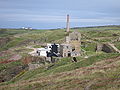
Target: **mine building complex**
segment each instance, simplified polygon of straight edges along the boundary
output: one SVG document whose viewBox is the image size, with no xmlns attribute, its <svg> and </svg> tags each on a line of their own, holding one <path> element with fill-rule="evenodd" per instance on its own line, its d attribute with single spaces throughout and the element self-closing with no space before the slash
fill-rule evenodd
<svg viewBox="0 0 120 90">
<path fill-rule="evenodd" d="M 54 56 L 59 57 L 71 57 L 80 56 L 81 54 L 81 36 L 80 32 L 76 31 L 72 31 L 74 32 L 70 33 L 70 27 L 69 22 L 70 24 L 69 20 L 70 22 L 69 17 L 69 15 L 67 15 L 66 31 L 67 34 L 68 32 L 68 36 L 65 37 L 65 39 L 64 43 L 60 44 L 47 44 L 47 47 L 43 48 L 41 48 L 38 50 L 37 51 L 38 55 L 41 56 L 50 57 Z"/>
</svg>

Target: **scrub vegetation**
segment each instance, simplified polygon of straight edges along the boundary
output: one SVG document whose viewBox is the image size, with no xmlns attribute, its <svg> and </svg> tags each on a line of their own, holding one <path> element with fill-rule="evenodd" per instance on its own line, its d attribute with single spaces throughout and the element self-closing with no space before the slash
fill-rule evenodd
<svg viewBox="0 0 120 90">
<path fill-rule="evenodd" d="M 120 82 L 120 54 L 118 53 L 114 53 L 96 52 L 96 45 L 99 43 L 106 43 L 110 42 L 114 44 L 119 50 L 120 48 L 120 37 L 120 26 L 103 26 L 99 27 L 95 27 L 77 28 L 73 28 L 72 27 L 71 32 L 74 30 L 78 30 L 81 34 L 82 38 L 81 39 L 81 47 L 82 51 L 86 52 L 81 56 L 77 57 L 76 56 L 77 62 L 72 62 L 72 58 L 70 57 L 62 58 L 54 63 L 48 63 L 34 70 L 29 70 L 24 67 L 28 67 L 27 66 L 23 61 L 23 60 L 30 56 L 27 54 L 33 50 L 27 47 L 33 46 L 35 48 L 45 47 L 44 43 L 63 43 L 65 38 L 65 36 L 69 35 L 65 31 L 65 29 L 53 30 L 22 30 L 4 29 L 6 30 L 1 29 L 0 32 L 0 41 L 4 42 L 5 38 L 10 38 L 9 40 L 4 43 L 2 43 L 0 46 L 0 89 L 5 90 L 34 90 L 32 89 L 39 90 L 70 90 L 68 89 L 75 90 L 119 90 L 120 86 L 119 84 Z M 7 73 L 10 77 L 5 81 L 1 81 L 2 80 L 2 75 L 6 75 Z M 18 60 L 11 61 L 11 59 L 14 55 L 14 57 L 18 56 L 18 55 L 22 57 Z M 19 68 L 19 72 L 15 73 L 16 72 L 12 73 L 14 77 L 11 76 L 11 70 L 17 70 L 14 68 Z"/>
</svg>

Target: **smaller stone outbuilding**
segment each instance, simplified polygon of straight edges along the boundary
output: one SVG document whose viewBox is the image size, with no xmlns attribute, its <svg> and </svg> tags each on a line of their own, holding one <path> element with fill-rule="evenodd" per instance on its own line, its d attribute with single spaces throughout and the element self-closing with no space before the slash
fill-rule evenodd
<svg viewBox="0 0 120 90">
<path fill-rule="evenodd" d="M 70 57 L 71 55 L 72 50 L 72 46 L 69 44 L 61 44 L 60 47 L 60 52 L 62 57 Z"/>
<path fill-rule="evenodd" d="M 97 52 L 102 51 L 108 53 L 120 53 L 120 50 L 117 48 L 116 48 L 114 44 L 109 43 L 106 43 L 102 44 L 97 44 L 96 49 Z"/>
</svg>

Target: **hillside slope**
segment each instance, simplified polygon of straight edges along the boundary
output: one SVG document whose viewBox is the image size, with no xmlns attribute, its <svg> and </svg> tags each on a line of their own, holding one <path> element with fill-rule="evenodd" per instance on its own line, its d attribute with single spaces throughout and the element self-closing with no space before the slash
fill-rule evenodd
<svg viewBox="0 0 120 90">
<path fill-rule="evenodd" d="M 120 87 L 119 85 L 120 81 L 120 59 L 120 54 L 109 54 L 111 55 L 103 54 L 99 54 L 86 59 L 84 59 L 78 60 L 77 64 L 70 61 L 70 58 L 64 60 L 67 60 L 65 61 L 60 61 L 55 64 L 52 68 L 43 70 L 44 71 L 39 72 L 40 69 L 44 69 L 43 68 L 39 68 L 39 70 L 37 69 L 38 72 L 34 71 L 35 70 L 24 73 L 22 77 L 16 77 L 16 80 L 12 83 L 7 85 L 5 84 L 0 85 L 0 88 L 4 89 L 2 90 L 7 90 L 11 89 L 14 90 L 18 89 L 23 90 L 34 90 L 32 89 L 38 90 L 42 89 L 49 90 L 64 90 L 68 89 L 81 90 L 100 90 L 98 89 L 105 90 L 118 90 Z M 107 60 L 108 56 L 110 56 L 109 59 L 108 58 Z M 31 76 L 28 74 L 32 74 L 32 76 Z M 24 78 L 25 77 L 27 78 Z"/>
<path fill-rule="evenodd" d="M 0 44 L 0 89 L 5 90 L 34 90 L 32 89 L 39 90 L 71 90 L 119 90 L 120 86 L 119 84 L 120 82 L 120 54 L 118 53 L 107 53 L 100 51 L 101 52 L 96 52 L 96 45 L 100 43 L 102 44 L 111 42 L 110 43 L 114 44 L 115 47 L 120 50 L 120 26 L 106 26 L 104 27 L 93 27 L 83 28 L 71 29 L 70 33 L 74 30 L 78 30 L 81 34 L 82 35 L 81 42 L 81 47 L 83 52 L 82 56 L 76 57 L 78 62 L 74 63 L 75 62 L 72 62 L 70 57 L 66 58 L 62 58 L 58 61 L 55 63 L 46 64 L 37 69 L 33 70 L 30 70 L 30 71 L 26 69 L 27 65 L 27 63 L 23 61 L 27 58 L 26 57 L 30 58 L 28 54 L 34 50 L 26 47 L 31 47 L 35 48 L 44 47 L 46 43 L 63 43 L 65 38 L 68 34 L 69 33 L 66 33 L 64 29 L 58 30 L 27 30 L 11 30 L 7 29 L 6 31 L 1 34 L 0 32 L 0 40 L 5 43 Z"/>
</svg>

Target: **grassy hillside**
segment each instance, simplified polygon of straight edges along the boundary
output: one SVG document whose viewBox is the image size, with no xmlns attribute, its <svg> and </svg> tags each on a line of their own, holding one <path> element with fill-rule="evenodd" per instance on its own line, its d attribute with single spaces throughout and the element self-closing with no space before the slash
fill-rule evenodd
<svg viewBox="0 0 120 90">
<path fill-rule="evenodd" d="M 35 70 L 29 71 L 25 71 L 21 73 L 9 82 L 7 83 L 3 83 L 1 84 L 1 88 L 7 89 L 11 89 L 15 90 L 18 89 L 25 90 L 30 89 L 28 90 L 37 89 L 35 90 L 43 89 L 48 90 L 48 89 L 52 90 L 61 89 L 75 89 L 75 90 L 79 89 L 83 90 L 85 88 L 90 88 L 93 90 L 100 89 L 104 90 L 108 89 L 108 90 L 113 88 L 116 90 L 120 89 L 119 88 L 119 71 L 120 69 L 118 68 L 120 65 L 120 60 L 119 62 L 120 57 L 119 56 L 120 54 L 106 54 L 102 53 L 104 54 L 100 54 L 93 56 L 92 56 L 87 59 L 81 58 L 82 57 L 77 57 L 78 62 L 76 63 L 71 62 L 71 59 L 69 58 L 64 58 L 59 61 L 56 63 L 51 68 L 47 69 L 44 67 L 39 68 Z M 6 85 L 7 84 L 9 85 Z"/>
<path fill-rule="evenodd" d="M 1 52 L 2 50 L 6 50 L 10 48 L 22 45 L 31 45 L 31 41 L 33 43 L 34 41 L 34 44 L 39 43 L 49 43 L 53 42 L 60 43 L 64 40 L 64 36 L 65 37 L 67 33 L 65 32 L 63 31 L 65 30 L 52 30 L 54 31 L 46 30 L 14 30 L 10 29 L 12 30 L 6 30 L 5 32 L 0 34 L 1 39 L 3 36 L 4 38 L 7 37 L 11 38 L 11 40 L 9 42 L 5 43 L 5 45 L 0 48 Z"/>
<path fill-rule="evenodd" d="M 62 43 L 64 39 L 65 36 L 68 35 L 65 31 L 65 30 L 38 30 L 21 30 L 5 29 L 6 30 L 1 30 L 5 32 L 1 33 L 0 34 L 1 39 L 3 37 L 9 37 L 12 39 L 9 42 L 2 47 L 1 46 L 0 50 L 5 50 L 10 48 L 13 47 L 21 45 L 29 45 L 29 43 L 32 44 L 29 42 L 44 43 L 52 43 L 50 42 Z M 94 27 L 85 28 L 71 29 L 73 30 L 71 31 L 76 30 L 80 31 L 82 35 L 82 39 L 83 41 L 88 39 L 89 40 L 93 40 L 97 42 L 109 42 L 118 38 L 120 34 L 120 27 L 116 26 L 109 27 L 105 26 L 107 27 L 98 27 L 92 28 Z"/>
<path fill-rule="evenodd" d="M 82 43 L 81 48 L 86 52 L 81 56 L 75 58 L 77 58 L 77 62 L 76 63 L 71 61 L 72 58 L 62 58 L 58 61 L 56 63 L 52 63 L 44 65 L 37 69 L 28 71 L 27 69 L 24 69 L 15 76 L 10 80 L 2 83 L 0 83 L 0 89 L 7 90 L 34 90 L 32 89 L 39 90 L 74 90 L 119 90 L 120 87 L 119 82 L 120 84 L 120 54 L 118 53 L 112 53 L 96 52 L 95 50 L 97 42 L 98 43 L 105 43 L 110 42 L 114 44 L 118 49 L 120 49 L 119 42 L 118 40 L 120 36 L 120 26 L 105 26 L 103 27 L 93 27 L 83 28 L 71 29 L 71 33 L 74 30 L 78 30 L 81 34 L 82 36 L 81 41 Z M 43 47 L 45 43 L 62 43 L 64 42 L 64 38 L 69 34 L 67 33 L 66 33 L 64 29 L 59 29 L 61 30 L 7 30 L 1 34 L 0 33 L 0 38 L 10 37 L 10 41 L 0 48 L 1 52 L 0 53 L 0 61 L 5 61 L 12 57 L 14 55 L 18 54 L 22 56 L 23 57 L 19 60 L 14 62 L 11 62 L 6 64 L 4 63 L 0 63 L 0 76 L 2 72 L 4 76 L 5 75 L 7 70 L 9 71 L 18 66 L 23 66 L 25 65 L 21 62 L 24 57 L 28 56 L 28 52 L 29 52 L 33 51 L 31 50 L 33 49 L 25 48 L 29 46 L 36 48 L 41 47 Z M 88 58 L 84 58 L 87 54 Z"/>
</svg>

